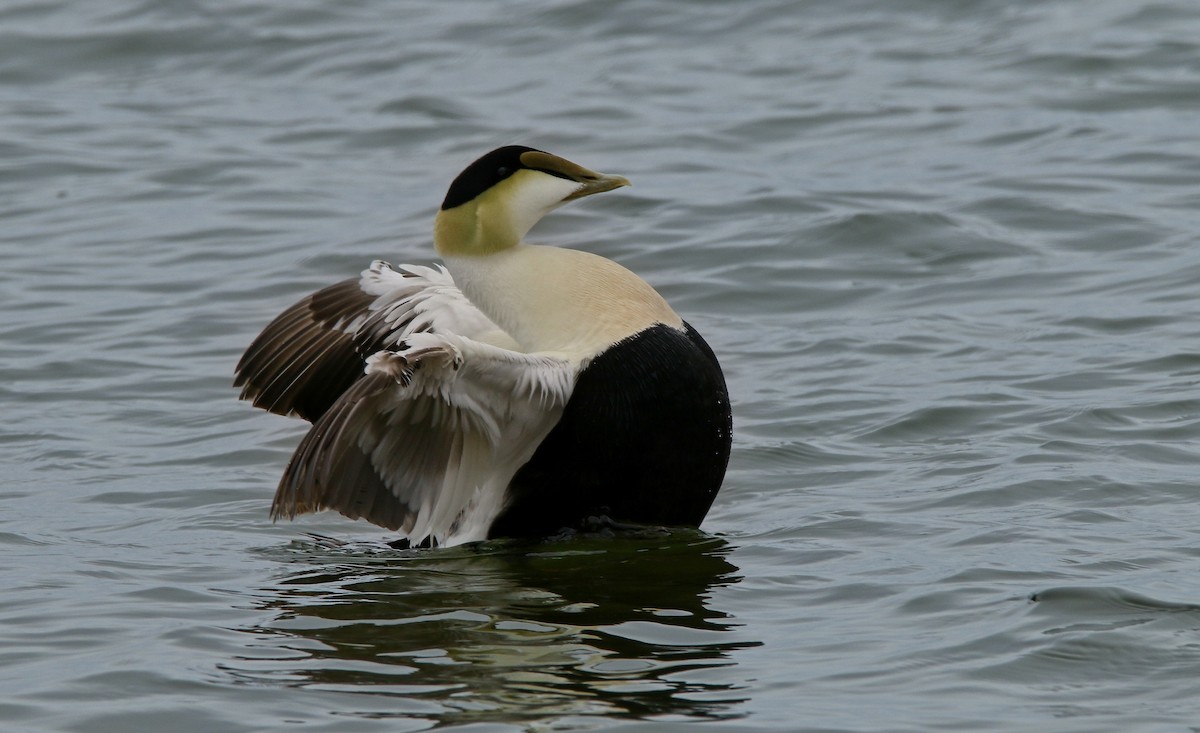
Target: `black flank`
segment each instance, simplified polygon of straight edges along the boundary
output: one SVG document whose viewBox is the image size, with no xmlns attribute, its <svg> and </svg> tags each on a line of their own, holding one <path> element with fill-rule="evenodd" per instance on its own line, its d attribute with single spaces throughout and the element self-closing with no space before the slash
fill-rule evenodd
<svg viewBox="0 0 1200 733">
<path fill-rule="evenodd" d="M 672 526 L 699 526 L 722 484 L 731 446 L 731 410 L 725 381 L 713 352 L 695 330 L 685 323 L 685 332 L 659 325 L 625 339 L 594 358 L 582 373 L 560 421 L 510 483 L 507 506 L 489 529 L 489 537 L 550 535 L 566 527 L 578 527 L 592 517 L 607 517 L 615 522 Z"/>
</svg>

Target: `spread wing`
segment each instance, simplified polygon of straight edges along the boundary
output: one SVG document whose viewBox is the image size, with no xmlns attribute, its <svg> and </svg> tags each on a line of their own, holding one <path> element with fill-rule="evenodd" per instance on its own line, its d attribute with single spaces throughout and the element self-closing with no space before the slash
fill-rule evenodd
<svg viewBox="0 0 1200 733">
<path fill-rule="evenodd" d="M 236 369 L 235 387 L 242 387 L 241 398 L 271 412 L 284 415 L 294 414 L 315 422 L 363 375 L 367 356 L 392 347 L 409 335 L 417 332 L 449 333 L 507 348 L 518 348 L 516 343 L 464 297 L 445 269 L 406 265 L 394 268 L 386 262 L 376 261 L 356 279 L 345 280 L 321 290 L 294 304 L 268 325 L 245 352 Z"/>
<path fill-rule="evenodd" d="M 439 545 L 485 539 L 488 526 L 502 508 L 507 484 L 557 422 L 574 385 L 579 363 L 547 354 L 526 354 L 450 334 L 419 332 L 400 339 L 366 359 L 366 373 L 321 416 L 298 447 L 280 483 L 272 507 L 273 519 L 329 508 L 406 534 L 414 545 L 430 537 Z"/>
</svg>

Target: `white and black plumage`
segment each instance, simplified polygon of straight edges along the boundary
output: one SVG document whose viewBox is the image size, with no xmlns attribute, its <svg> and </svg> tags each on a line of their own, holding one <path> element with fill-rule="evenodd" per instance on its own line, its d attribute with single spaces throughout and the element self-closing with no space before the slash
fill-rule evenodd
<svg viewBox="0 0 1200 733">
<path fill-rule="evenodd" d="M 646 282 L 618 264 L 587 252 L 526 244 L 521 239 L 542 216 L 568 201 L 629 184 L 625 178 L 598 174 L 559 157 L 527 147 L 508 146 L 481 157 L 455 178 L 435 222 L 435 244 L 447 267 L 398 266 L 376 261 L 357 279 L 343 281 L 308 296 L 276 318 L 249 347 L 236 368 L 242 398 L 273 413 L 298 416 L 314 422 L 286 468 L 271 508 L 274 519 L 328 508 L 403 533 L 411 544 L 455 544 L 493 537 L 547 535 L 601 516 L 618 523 L 698 527 L 721 486 L 732 440 L 730 406 L 722 372 L 710 348 Z"/>
</svg>

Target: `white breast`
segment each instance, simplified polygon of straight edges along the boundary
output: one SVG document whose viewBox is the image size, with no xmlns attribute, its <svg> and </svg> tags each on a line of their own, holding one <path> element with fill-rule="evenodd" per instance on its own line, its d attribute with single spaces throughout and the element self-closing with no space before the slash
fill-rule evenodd
<svg viewBox="0 0 1200 733">
<path fill-rule="evenodd" d="M 514 337 L 527 352 L 556 352 L 578 360 L 593 356 L 615 342 L 659 323 L 682 329 L 682 320 L 659 294 L 641 278 L 616 263 L 599 256 L 576 250 L 523 244 L 491 255 L 447 257 L 446 264 L 464 294 L 498 325 Z"/>
</svg>

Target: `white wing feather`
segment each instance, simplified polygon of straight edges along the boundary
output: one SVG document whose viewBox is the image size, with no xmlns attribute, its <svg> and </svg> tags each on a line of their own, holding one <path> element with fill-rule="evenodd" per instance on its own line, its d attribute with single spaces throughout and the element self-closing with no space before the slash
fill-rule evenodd
<svg viewBox="0 0 1200 733">
<path fill-rule="evenodd" d="M 280 484 L 272 513 L 282 517 L 329 507 L 404 532 L 415 545 L 430 536 L 436 544 L 456 544 L 485 538 L 488 526 L 503 508 L 504 492 L 514 474 L 530 457 L 561 416 L 578 372 L 578 363 L 552 354 L 525 354 L 452 334 L 416 332 L 368 358 L 366 373 L 313 427 L 296 452 Z"/>
<path fill-rule="evenodd" d="M 362 273 L 359 283 L 363 292 L 378 297 L 369 307 L 372 315 L 364 322 L 354 324 L 353 329 L 357 333 L 373 325 L 381 329 L 380 346 L 391 347 L 412 333 L 429 331 L 452 334 L 510 349 L 520 350 L 518 343 L 467 300 L 445 268 L 410 265 L 393 266 L 377 259 Z"/>
<path fill-rule="evenodd" d="M 339 282 L 301 300 L 272 321 L 252 343 L 238 364 L 235 386 L 242 386 L 242 398 L 275 414 L 298 415 L 314 422 L 362 376 L 366 358 L 379 350 L 391 348 L 411 334 L 420 332 L 449 333 L 517 351 L 525 350 L 465 298 L 445 269 L 406 265 L 395 268 L 383 261 L 375 261 L 358 279 Z"/>
</svg>

